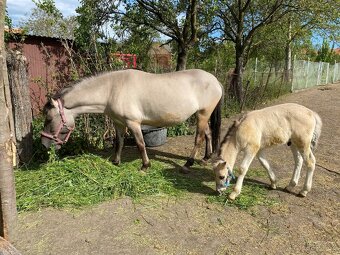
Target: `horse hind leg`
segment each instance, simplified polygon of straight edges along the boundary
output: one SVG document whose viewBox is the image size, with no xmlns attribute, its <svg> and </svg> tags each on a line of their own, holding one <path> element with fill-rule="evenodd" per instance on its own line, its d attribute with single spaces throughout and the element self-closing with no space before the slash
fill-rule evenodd
<svg viewBox="0 0 340 255">
<path fill-rule="evenodd" d="M 291 150 L 293 154 L 294 158 L 295 165 L 292 177 L 288 186 L 285 187 L 285 190 L 289 192 L 292 192 L 293 190 L 297 185 L 300 177 L 302 165 L 303 163 L 303 158 L 301 154 L 297 148 L 293 143 L 291 146 Z"/>
<path fill-rule="evenodd" d="M 316 162 L 315 157 L 313 154 L 313 153 L 310 148 L 309 148 L 305 154 L 303 155 L 305 162 L 307 166 L 307 172 L 303 189 L 302 189 L 299 193 L 300 196 L 305 197 L 310 190 L 311 190 L 312 184 L 312 180 L 315 168 L 315 164 Z"/>
<path fill-rule="evenodd" d="M 190 168 L 194 163 L 194 158 L 195 160 L 198 151 L 203 141 L 204 141 L 206 129 L 208 128 L 208 123 L 209 115 L 205 114 L 204 115 L 205 111 L 200 111 L 197 116 L 197 127 L 194 147 L 187 161 L 183 167 L 182 168 L 182 172 L 184 173 L 188 173 Z"/>
<path fill-rule="evenodd" d="M 205 151 L 205 155 L 203 159 L 203 162 L 206 162 L 211 158 L 212 154 L 212 136 L 211 131 L 209 125 L 207 125 L 207 128 L 205 130 L 205 138 L 206 144 Z"/>
<path fill-rule="evenodd" d="M 261 164 L 266 170 L 268 174 L 269 178 L 271 182 L 271 187 L 272 189 L 276 189 L 276 178 L 275 174 L 272 169 L 268 161 L 265 159 L 262 151 L 260 151 L 257 156 L 258 159 Z"/>
<path fill-rule="evenodd" d="M 126 123 L 129 129 L 130 129 L 134 136 L 136 141 L 136 143 L 142 158 L 142 166 L 141 170 L 143 171 L 148 169 L 147 168 L 151 166 L 146 150 L 146 148 L 144 140 L 141 129 L 141 127 L 140 123 L 130 121 Z"/>
</svg>

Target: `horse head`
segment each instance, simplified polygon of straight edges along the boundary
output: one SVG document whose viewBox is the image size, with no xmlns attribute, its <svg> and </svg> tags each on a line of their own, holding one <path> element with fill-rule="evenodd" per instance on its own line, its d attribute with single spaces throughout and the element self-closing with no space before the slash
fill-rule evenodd
<svg viewBox="0 0 340 255">
<path fill-rule="evenodd" d="M 45 122 L 43 131 L 41 133 L 41 139 L 42 143 L 46 148 L 50 148 L 51 144 L 55 144 L 56 148 L 60 149 L 61 145 L 67 142 L 69 138 L 71 133 L 74 129 L 75 123 L 74 118 L 70 111 L 64 107 L 62 99 L 58 98 L 59 99 L 53 99 L 51 98 L 44 107 Z"/>
<path fill-rule="evenodd" d="M 213 164 L 213 168 L 215 175 L 216 187 L 216 191 L 220 194 L 227 188 L 226 184 L 228 176 L 228 169 L 227 162 L 220 158 L 217 158 Z"/>
</svg>

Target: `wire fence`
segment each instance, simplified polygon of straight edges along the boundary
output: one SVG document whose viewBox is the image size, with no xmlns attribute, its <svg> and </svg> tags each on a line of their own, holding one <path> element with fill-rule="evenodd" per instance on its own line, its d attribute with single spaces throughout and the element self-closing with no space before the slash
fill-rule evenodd
<svg viewBox="0 0 340 255">
<path fill-rule="evenodd" d="M 292 86 L 291 90 L 294 91 L 309 88 L 320 85 L 324 85 L 330 83 L 334 83 L 340 80 L 340 64 L 336 62 L 333 66 L 329 63 L 321 62 L 314 62 L 302 60 L 295 60 L 294 65 L 292 78 Z"/>
</svg>

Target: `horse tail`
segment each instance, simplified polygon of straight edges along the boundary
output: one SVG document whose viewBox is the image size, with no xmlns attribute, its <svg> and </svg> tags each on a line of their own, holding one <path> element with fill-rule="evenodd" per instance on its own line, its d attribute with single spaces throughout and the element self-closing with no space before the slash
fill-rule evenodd
<svg viewBox="0 0 340 255">
<path fill-rule="evenodd" d="M 222 93 L 222 95 L 220 99 L 210 117 L 210 128 L 212 136 L 212 151 L 215 152 L 218 150 L 220 143 L 220 137 L 221 121 L 222 109 L 224 98 L 224 93 Z"/>
<path fill-rule="evenodd" d="M 322 121 L 320 117 L 317 113 L 314 112 L 315 124 L 314 130 L 313 132 L 313 136 L 311 142 L 311 148 L 313 152 L 316 148 L 319 138 L 321 134 L 322 125 Z"/>
</svg>

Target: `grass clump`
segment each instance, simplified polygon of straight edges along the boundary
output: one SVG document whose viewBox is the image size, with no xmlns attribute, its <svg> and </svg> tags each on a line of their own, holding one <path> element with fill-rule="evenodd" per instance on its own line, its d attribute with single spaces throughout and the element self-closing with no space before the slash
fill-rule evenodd
<svg viewBox="0 0 340 255">
<path fill-rule="evenodd" d="M 265 205 L 269 206 L 278 202 L 273 199 L 268 197 L 268 188 L 263 185 L 258 183 L 245 180 L 242 189 L 241 194 L 233 201 L 229 200 L 228 198 L 230 194 L 233 190 L 233 185 L 231 186 L 219 196 L 209 196 L 207 199 L 208 202 L 213 203 L 217 203 L 221 204 L 225 206 L 234 206 L 242 210 L 246 210 L 256 205 Z M 255 169 L 257 168 L 248 170 L 247 178 L 251 178 L 258 177 L 263 177 L 268 176 L 263 169 Z M 235 174 L 239 173 L 239 169 L 235 169 Z"/>
<path fill-rule="evenodd" d="M 228 188 L 221 196 L 209 196 L 207 199 L 208 202 L 213 203 L 217 203 L 221 204 L 225 206 L 234 206 L 242 210 L 246 210 L 256 205 L 272 205 L 276 202 L 267 196 L 268 194 L 268 189 L 258 184 L 253 184 L 247 183 L 243 185 L 241 194 L 233 201 L 229 200 L 228 197 L 232 191 L 232 187 Z"/>
<path fill-rule="evenodd" d="M 111 199 L 126 196 L 136 199 L 142 196 L 149 195 L 160 195 L 164 194 L 175 195 L 179 195 L 180 191 L 174 187 L 175 180 L 164 176 L 162 169 L 166 168 L 163 162 L 154 161 L 152 166 L 146 174 L 139 171 L 141 161 L 137 160 L 116 166 L 109 161 L 98 156 L 89 154 L 85 154 L 80 156 L 51 161 L 41 166 L 35 168 L 21 169 L 15 171 L 16 184 L 17 190 L 17 202 L 19 211 L 36 210 L 42 207 L 77 207 L 94 204 Z"/>
</svg>

